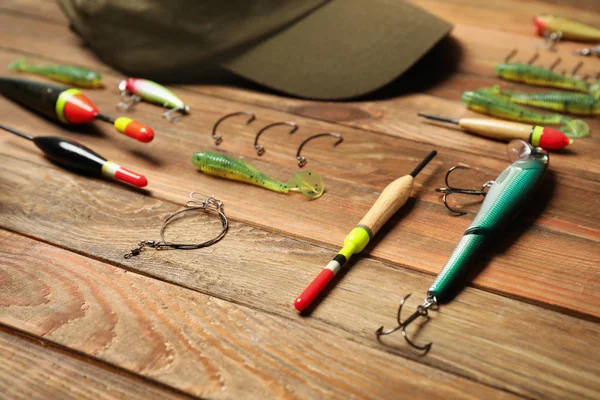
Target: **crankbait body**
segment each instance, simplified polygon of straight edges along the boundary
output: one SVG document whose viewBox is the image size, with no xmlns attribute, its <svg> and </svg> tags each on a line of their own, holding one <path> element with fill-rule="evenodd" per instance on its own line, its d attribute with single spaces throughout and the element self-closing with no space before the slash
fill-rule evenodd
<svg viewBox="0 0 600 400">
<path fill-rule="evenodd" d="M 90 88 L 102 88 L 101 75 L 88 69 L 74 66 L 58 65 L 35 66 L 27 63 L 27 58 L 23 58 L 12 63 L 7 68 L 22 72 L 27 72 L 43 76 L 56 81 L 81 87 Z"/>
<path fill-rule="evenodd" d="M 206 152 L 201 152 L 193 154 L 191 161 L 199 170 L 207 174 L 233 180 L 247 183 L 280 193 L 288 193 L 291 191 L 299 191 L 306 196 L 313 199 L 321 196 L 324 190 L 324 185 L 320 176 L 314 172 L 308 171 L 299 171 L 286 183 L 278 181 L 269 177 L 250 165 L 242 161 L 216 153 Z"/>
<path fill-rule="evenodd" d="M 117 131 L 144 143 L 149 142 L 154 138 L 154 132 L 150 127 L 125 117 L 115 119 L 101 114 L 93 102 L 77 89 L 56 85 L 27 80 L 10 78 L 0 78 L 0 92 L 7 97 L 46 116 L 67 124 L 83 124 L 99 120 L 113 124 Z"/>
<path fill-rule="evenodd" d="M 600 41 L 600 29 L 575 21 L 565 18 L 554 16 L 537 16 L 533 18 L 534 27 L 536 27 L 536 31 L 539 36 L 545 36 L 551 33 L 555 33 L 559 34 L 561 39 L 564 39 L 587 42 L 596 42 Z"/>
<path fill-rule="evenodd" d="M 489 89 L 483 89 L 484 91 L 488 90 L 493 94 L 504 97 L 514 103 L 528 105 L 555 111 L 588 116 L 600 115 L 600 100 L 586 94 L 569 92 L 524 93 L 502 90 L 499 85 L 495 85 Z"/>
<path fill-rule="evenodd" d="M 179 112 L 183 114 L 188 114 L 191 108 L 187 105 L 170 90 L 163 86 L 155 82 L 146 79 L 136 78 L 128 78 L 119 82 L 118 87 L 123 98 L 130 96 L 130 99 L 119 103 L 118 107 L 125 109 L 130 109 L 136 103 L 142 100 L 152 103 L 157 104 L 170 109 L 167 113 L 163 114 L 164 117 L 171 121 L 170 115 L 174 112 Z"/>
<path fill-rule="evenodd" d="M 521 82 L 532 85 L 558 88 L 588 93 L 590 89 L 589 85 L 586 81 L 570 76 L 559 74 L 547 69 L 526 64 L 514 63 L 501 63 L 494 68 L 497 75 L 504 79 L 517 82 Z"/>
<path fill-rule="evenodd" d="M 584 121 L 576 120 L 557 114 L 542 114 L 516 104 L 505 98 L 490 93 L 486 90 L 482 91 L 465 91 L 460 99 L 471 109 L 475 111 L 500 118 L 539 125 L 558 125 L 562 124 L 560 130 L 569 137 L 581 137 L 587 135 L 589 131 L 589 126 Z"/>
<path fill-rule="evenodd" d="M 122 167 L 114 162 L 108 160 L 86 147 L 74 141 L 52 136 L 42 136 L 34 137 L 5 126 L 0 125 L 1 128 L 23 138 L 33 141 L 36 146 L 51 160 L 69 169 L 74 170 L 86 174 L 102 175 L 117 180 L 139 187 L 143 187 L 147 186 L 147 180 L 144 176 L 131 171 Z"/>
</svg>

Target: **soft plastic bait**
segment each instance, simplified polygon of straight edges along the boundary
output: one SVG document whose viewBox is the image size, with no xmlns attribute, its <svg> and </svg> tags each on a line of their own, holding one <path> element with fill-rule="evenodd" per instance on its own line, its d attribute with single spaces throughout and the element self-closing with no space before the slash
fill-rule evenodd
<svg viewBox="0 0 600 400">
<path fill-rule="evenodd" d="M 150 127 L 125 117 L 114 119 L 108 116 L 101 114 L 93 102 L 77 89 L 56 85 L 27 80 L 10 78 L 0 78 L 0 91 L 3 95 L 36 111 L 51 118 L 56 119 L 65 124 L 83 124 L 99 120 L 113 124 L 117 131 L 144 143 L 150 142 L 154 136 L 154 132 Z"/>
<path fill-rule="evenodd" d="M 504 79 L 517 82 L 521 82 L 532 85 L 539 86 L 559 88 L 587 93 L 590 91 L 590 85 L 585 81 L 581 79 L 556 73 L 551 70 L 526 64 L 514 63 L 502 63 L 495 67 L 496 74 Z"/>
<path fill-rule="evenodd" d="M 557 33 L 561 39 L 564 39 L 587 42 L 596 42 L 600 41 L 600 29 L 572 20 L 565 18 L 554 16 L 544 15 L 546 16 L 537 16 L 533 18 L 533 22 L 536 28 L 537 34 L 541 36 L 546 36 L 552 33 Z"/>
<path fill-rule="evenodd" d="M 207 174 L 233 180 L 247 183 L 280 193 L 288 193 L 291 191 L 298 191 L 312 199 L 320 197 L 324 190 L 324 185 L 320 176 L 314 172 L 308 171 L 299 171 L 286 183 L 278 181 L 269 177 L 250 165 L 242 161 L 216 153 L 208 152 L 197 152 L 192 157 L 192 163 L 201 171 Z"/>
<path fill-rule="evenodd" d="M 40 66 L 32 65 L 27 63 L 27 58 L 23 58 L 12 63 L 7 68 L 22 72 L 28 72 L 34 74 L 41 75 L 56 81 L 81 87 L 90 88 L 102 88 L 101 75 L 88 69 L 80 67 L 63 65 L 52 65 Z"/>
<path fill-rule="evenodd" d="M 513 103 L 509 100 L 485 91 L 465 91 L 462 96 L 462 100 L 471 109 L 478 112 L 504 119 L 544 126 L 547 125 L 562 125 L 559 129 L 569 137 L 583 137 L 589 133 L 589 125 L 583 121 L 573 119 L 557 114 L 543 114 Z"/>
<path fill-rule="evenodd" d="M 184 115 L 189 113 L 190 107 L 187 105 L 171 91 L 165 87 L 155 82 L 146 79 L 136 78 L 128 78 L 119 82 L 118 87 L 124 100 L 116 106 L 126 110 L 131 108 L 138 102 L 143 100 L 151 103 L 160 105 L 171 110 L 164 113 L 162 116 L 171 122 L 176 122 L 178 118 L 171 118 L 171 113 L 179 112 Z"/>
</svg>

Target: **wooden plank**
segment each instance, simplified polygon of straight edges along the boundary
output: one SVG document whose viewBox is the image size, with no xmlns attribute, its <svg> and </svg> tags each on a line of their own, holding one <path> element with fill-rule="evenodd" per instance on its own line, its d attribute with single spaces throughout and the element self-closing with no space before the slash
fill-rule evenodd
<svg viewBox="0 0 600 400">
<path fill-rule="evenodd" d="M 142 379 L 132 374 L 128 374 L 82 356 L 72 356 L 52 348 L 47 341 L 27 339 L 7 333 L 6 329 L 0 329 L 0 397 L 13 400 L 55 399 L 118 399 L 147 398 L 178 399 L 189 398 L 184 395 L 157 385 L 146 379 Z"/>
<path fill-rule="evenodd" d="M 399 299 L 406 293 L 415 293 L 407 305 L 409 310 L 416 306 L 432 281 L 432 277 L 395 267 L 364 257 L 359 257 L 312 314 L 313 318 L 301 318 L 291 305 L 294 298 L 336 252 L 332 250 L 234 222 L 225 238 L 217 245 L 200 251 L 146 251 L 138 257 L 125 261 L 122 256 L 140 240 L 156 238 L 163 219 L 180 207 L 132 191 L 122 190 L 111 184 L 78 177 L 49 168 L 44 170 L 37 165 L 3 156 L 0 184 L 1 219 L 6 228 L 112 264 L 171 282 L 239 304 L 286 318 L 286 322 L 278 321 L 277 333 L 282 326 L 309 332 L 311 337 L 320 337 L 322 330 L 380 350 L 392 351 L 445 370 L 521 395 L 538 398 L 597 397 L 600 393 L 597 379 L 599 350 L 595 345 L 600 335 L 600 325 L 467 287 L 451 304 L 432 314 L 432 321 L 419 332 L 418 342 L 434 341 L 434 349 L 423 359 L 408 347 L 399 335 L 385 340 L 391 347 L 383 347 L 375 341 L 373 331 L 381 325 L 392 326 Z M 199 217 L 173 225 L 170 234 L 175 238 L 190 241 L 208 237 L 219 229 L 218 220 Z M 562 282 L 551 282 L 555 287 L 546 301 L 555 304 L 557 298 L 568 296 L 581 301 L 596 283 L 592 282 L 593 267 L 589 267 L 587 275 L 575 278 L 577 287 L 570 287 Z M 52 332 L 56 318 L 40 318 L 24 328 Z M 522 290 L 531 290 L 533 279 L 515 278 L 511 283 Z M 134 297 L 158 292 L 153 285 L 129 294 Z M 46 293 L 39 287 L 23 287 L 25 293 Z M 572 279 L 570 266 L 561 269 L 565 280 Z M 8 292 L 9 303 L 20 298 Z M 598 300 L 589 300 L 590 307 L 597 307 Z M 26 285 L 29 279 L 13 279 Z M 128 275 L 115 272 L 119 280 Z M 504 274 L 511 275 L 512 271 L 505 267 Z M 554 268 L 558 264 L 550 263 L 545 268 Z M 102 338 L 95 346 L 102 348 Z"/>
<path fill-rule="evenodd" d="M 420 364 L 357 344 L 352 340 L 309 329 L 301 324 L 232 304 L 126 271 L 44 244 L 3 231 L 0 235 L 2 262 L 1 322 L 94 356 L 104 361 L 202 397 L 225 398 L 396 398 L 398 393 L 410 393 L 412 398 L 427 399 L 434 395 L 446 398 L 513 398 L 513 396 Z"/>
</svg>

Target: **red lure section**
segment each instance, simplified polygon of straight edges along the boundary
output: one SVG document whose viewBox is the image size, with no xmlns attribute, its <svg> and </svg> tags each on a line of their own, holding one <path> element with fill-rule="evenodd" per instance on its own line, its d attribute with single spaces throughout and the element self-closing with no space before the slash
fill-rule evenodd
<svg viewBox="0 0 600 400">
<path fill-rule="evenodd" d="M 99 111 L 89 98 L 82 93 L 80 93 L 72 96 L 65 102 L 63 110 L 63 118 L 70 124 L 81 124 L 93 122 L 99 113 Z"/>
</svg>

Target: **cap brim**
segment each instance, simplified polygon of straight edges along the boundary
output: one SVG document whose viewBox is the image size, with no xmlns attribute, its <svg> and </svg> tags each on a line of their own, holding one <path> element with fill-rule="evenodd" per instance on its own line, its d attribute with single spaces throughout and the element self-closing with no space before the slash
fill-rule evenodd
<svg viewBox="0 0 600 400">
<path fill-rule="evenodd" d="M 273 89 L 296 96 L 318 99 L 348 99 L 366 94 L 382 87 L 401 75 L 449 32 L 452 26 L 446 22 L 404 1 L 392 0 L 335 0 L 327 3 L 292 25 L 257 43 L 221 64 L 226 69 L 245 78 Z"/>
</svg>

